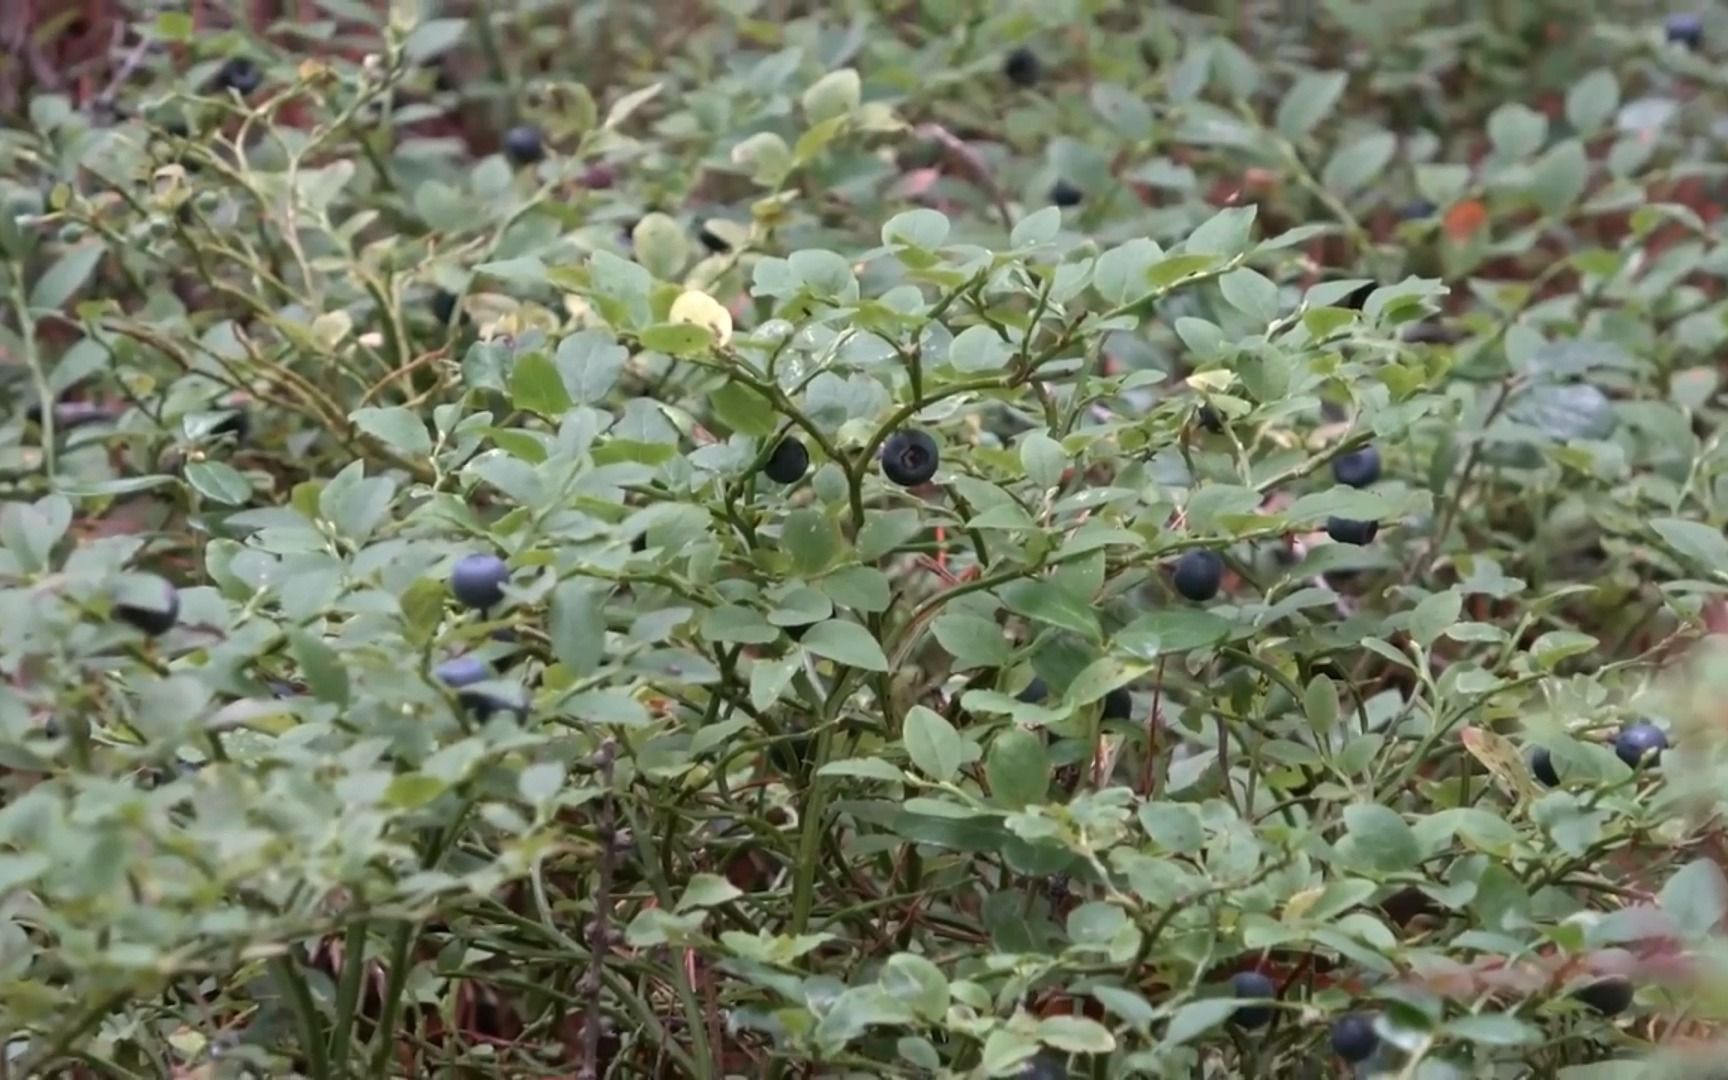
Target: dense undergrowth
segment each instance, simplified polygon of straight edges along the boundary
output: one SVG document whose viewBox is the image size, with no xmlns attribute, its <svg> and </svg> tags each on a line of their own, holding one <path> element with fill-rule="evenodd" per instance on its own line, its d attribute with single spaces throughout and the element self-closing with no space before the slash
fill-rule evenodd
<svg viewBox="0 0 1728 1080">
<path fill-rule="evenodd" d="M 1709 635 L 1728 628 L 1728 452 L 1722 448 L 1728 23 L 1629 4 L 1316 2 L 1311 4 L 598 2 L 394 5 L 314 0 L 248 21 L 216 4 L 37 22 L 11 44 L 0 189 L 0 1076 L 150 1077 L 1448 1077 L 1709 1078 L 1728 993 L 1724 664 Z M 108 43 L 60 74 L 42 59 L 74 34 Z"/>
</svg>

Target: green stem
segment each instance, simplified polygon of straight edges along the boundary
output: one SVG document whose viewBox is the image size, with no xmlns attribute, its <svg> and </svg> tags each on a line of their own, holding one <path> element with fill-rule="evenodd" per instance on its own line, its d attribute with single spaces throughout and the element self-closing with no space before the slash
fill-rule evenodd
<svg viewBox="0 0 1728 1080">
<path fill-rule="evenodd" d="M 23 266 L 15 263 L 11 270 L 11 300 L 18 322 L 23 357 L 37 395 L 40 412 L 41 447 L 45 474 L 52 488 L 56 471 L 56 448 L 55 417 L 53 395 L 42 363 L 35 332 L 35 323 L 23 286 Z"/>
<path fill-rule="evenodd" d="M 365 965 L 365 955 L 367 939 L 367 921 L 361 920 L 350 924 L 344 937 L 343 952 L 343 966 L 335 1004 L 335 1018 L 330 1037 L 329 1055 L 331 1076 L 339 1079 L 346 1075 L 347 1062 L 351 1048 L 353 1027 Z"/>
<path fill-rule="evenodd" d="M 269 966 L 273 976 L 294 1014 L 301 1033 L 302 1048 L 306 1058 L 308 1074 L 315 1080 L 327 1080 L 330 1076 L 317 1008 L 301 969 L 298 947 L 290 947 L 288 954 L 271 959 Z"/>
</svg>

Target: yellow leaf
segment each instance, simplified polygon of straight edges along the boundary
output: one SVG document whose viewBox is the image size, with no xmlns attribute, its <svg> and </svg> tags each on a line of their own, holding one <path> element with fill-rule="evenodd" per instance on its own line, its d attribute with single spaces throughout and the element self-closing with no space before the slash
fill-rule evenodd
<svg viewBox="0 0 1728 1080">
<path fill-rule="evenodd" d="M 697 325 L 708 329 L 713 335 L 715 344 L 724 346 L 731 340 L 733 325 L 729 311 L 721 304 L 706 293 L 698 290 L 690 290 L 681 294 L 670 307 L 669 318 L 671 322 Z"/>
</svg>

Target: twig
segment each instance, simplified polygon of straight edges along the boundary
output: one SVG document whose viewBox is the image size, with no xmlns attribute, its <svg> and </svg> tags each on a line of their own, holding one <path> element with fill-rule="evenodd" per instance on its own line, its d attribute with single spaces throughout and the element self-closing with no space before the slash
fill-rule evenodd
<svg viewBox="0 0 1728 1080">
<path fill-rule="evenodd" d="M 606 739 L 594 755 L 593 764 L 600 778 L 603 791 L 597 835 L 601 845 L 599 860 L 599 880 L 594 897 L 594 914 L 591 922 L 589 941 L 589 968 L 584 987 L 587 1002 L 583 1026 L 583 1062 L 578 1075 L 579 1080 L 599 1080 L 598 1064 L 601 1029 L 601 995 L 605 957 L 610 952 L 608 920 L 617 844 L 612 787 L 617 748 L 614 740 Z"/>
</svg>

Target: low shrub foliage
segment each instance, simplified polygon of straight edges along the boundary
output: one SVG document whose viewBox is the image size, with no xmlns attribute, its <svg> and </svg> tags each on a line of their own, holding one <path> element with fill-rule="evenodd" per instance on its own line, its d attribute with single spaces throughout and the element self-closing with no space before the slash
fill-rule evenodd
<svg viewBox="0 0 1728 1080">
<path fill-rule="evenodd" d="M 100 76 L 24 92 L 0 141 L 0 971 L 1 1076 L 1313 1077 L 1703 1076 L 1725 1001 L 1722 662 L 1709 634 L 1728 629 L 1728 480 L 1718 362 L 1726 343 L 1721 13 L 1654 20 L 1642 5 L 1519 4 L 729 3 L 371 5 L 316 0 L 276 24 L 137 4 Z"/>
</svg>

